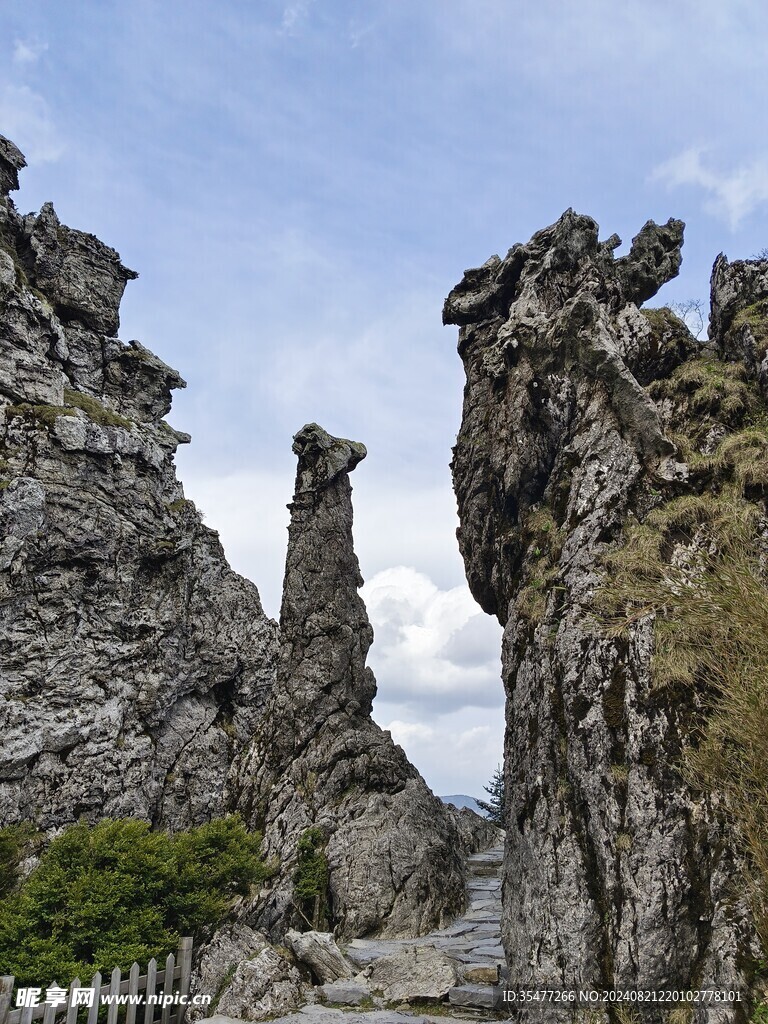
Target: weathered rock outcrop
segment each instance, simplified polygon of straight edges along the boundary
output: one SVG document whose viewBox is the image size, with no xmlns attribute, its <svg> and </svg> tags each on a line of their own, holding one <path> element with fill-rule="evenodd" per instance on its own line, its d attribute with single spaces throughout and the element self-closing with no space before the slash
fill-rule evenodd
<svg viewBox="0 0 768 1024">
<path fill-rule="evenodd" d="M 30 818 L 46 829 L 85 817 L 131 815 L 176 827 L 201 821 L 223 811 L 222 790 L 232 759 L 252 735 L 274 676 L 277 626 L 263 614 L 256 587 L 229 569 L 216 533 L 204 525 L 176 479 L 173 460 L 177 445 L 190 439 L 164 423 L 172 389 L 185 386 L 179 375 L 137 342 L 125 344 L 117 338 L 119 304 L 126 282 L 137 275 L 123 266 L 117 253 L 92 236 L 61 225 L 50 203 L 37 215 L 20 216 L 8 196 L 25 161 L 12 142 L 0 138 L 0 686 L 0 823 Z"/>
<path fill-rule="evenodd" d="M 295 1009 L 311 996 L 311 985 L 305 981 L 285 950 L 279 950 L 269 944 L 265 936 L 243 925 L 235 926 L 224 926 L 205 948 L 192 977 L 191 990 L 194 994 L 210 996 L 212 1001 L 208 1008 L 191 1007 L 187 1015 L 187 1020 L 196 1021 L 213 1014 L 249 1021 L 256 1021 Z"/>
<path fill-rule="evenodd" d="M 444 322 L 460 324 L 459 349 L 467 374 L 463 418 L 452 466 L 460 516 L 459 542 L 473 595 L 504 626 L 503 674 L 507 697 L 506 751 L 507 819 L 503 932 L 511 979 L 517 984 L 647 989 L 743 987 L 743 968 L 754 950 L 727 827 L 707 797 L 686 787 L 679 762 L 702 702 L 694 686 L 657 685 L 650 666 L 655 645 L 653 615 L 638 615 L 622 636 L 610 636 L 594 602 L 607 577 L 602 558 L 623 542 L 624 529 L 678 495 L 719 487 L 716 478 L 696 477 L 672 439 L 683 414 L 709 418 L 707 429 L 694 431 L 699 451 L 712 450 L 725 431 L 708 370 L 674 376 L 699 359 L 700 347 L 669 310 L 643 312 L 637 307 L 679 270 L 683 224 L 645 225 L 625 257 L 614 259 L 617 237 L 600 244 L 595 221 L 568 210 L 557 223 L 466 275 L 445 301 Z M 730 293 L 743 290 L 721 259 L 714 274 L 716 345 L 732 359 L 752 353 L 753 373 L 764 365 L 764 348 L 745 341 L 737 353 L 731 343 L 741 305 Z M 751 268 L 752 303 L 765 296 L 764 269 Z M 660 1006 L 645 1006 L 642 1019 L 650 1023 L 668 1019 Z M 743 1008 L 719 1008 L 717 1021 L 740 1021 Z M 691 542 L 681 531 L 666 540 L 667 553 Z M 571 1011 L 553 1008 L 549 1020 L 571 1020 Z M 693 1019 L 711 1020 L 710 1012 L 698 1007 Z"/>
<path fill-rule="evenodd" d="M 711 303 L 710 336 L 721 358 L 730 360 L 737 359 L 743 362 L 749 374 L 758 381 L 764 395 L 768 396 L 768 260 L 735 261 L 731 264 L 721 253 L 714 263 L 711 280 Z"/>
<path fill-rule="evenodd" d="M 482 851 L 504 841 L 504 832 L 490 821 L 468 808 L 458 808 L 448 803 L 447 808 L 457 829 L 462 850 L 467 855 Z"/>
<path fill-rule="evenodd" d="M 254 825 L 267 827 L 266 854 L 278 857 L 279 872 L 259 917 L 279 936 L 291 922 L 305 928 L 307 911 L 347 936 L 385 928 L 388 934 L 424 931 L 462 908 L 464 898 L 461 844 L 452 819 L 396 745 L 369 717 L 376 683 L 364 660 L 373 635 L 357 590 L 362 580 L 352 547 L 349 472 L 365 454 L 364 446 L 331 438 L 317 427 L 307 427 L 295 438 L 299 463 L 284 594 L 278 684 L 271 696 L 278 659 L 278 626 L 263 614 L 256 587 L 230 570 L 215 532 L 206 527 L 176 478 L 173 459 L 177 445 L 190 440 L 163 421 L 181 377 L 140 344 L 117 339 L 119 301 L 133 273 L 99 239 L 61 225 L 50 203 L 37 215 L 20 216 L 8 197 L 25 159 L 11 142 L 0 137 L 0 685 L 0 824 L 27 818 L 50 830 L 82 817 L 135 816 L 178 829 L 240 806 Z M 291 999 L 295 979 L 263 949 L 243 970 L 243 992 L 277 977 Z M 295 893 L 296 846 L 303 837 L 308 875 Z M 231 792 L 225 789 L 234 761 L 239 762 Z"/>
<path fill-rule="evenodd" d="M 274 856 L 281 867 L 261 922 L 271 932 L 291 924 L 305 930 L 308 922 L 332 927 L 343 937 L 360 936 L 383 928 L 386 935 L 419 934 L 462 909 L 464 899 L 463 862 L 457 831 L 443 803 L 431 793 L 404 753 L 370 718 L 376 679 L 364 663 L 373 635 L 359 591 L 362 581 L 353 548 L 350 472 L 367 454 L 363 445 L 332 437 L 314 423 L 303 428 L 293 439 L 298 465 L 291 519 L 280 624 L 281 642 L 276 682 L 252 750 L 239 770 L 238 804 L 250 822 L 264 828 L 267 856 Z M 297 847 L 301 839 L 315 848 L 309 852 L 316 890 L 314 901 L 306 901 L 308 878 L 295 885 Z M 327 889 L 322 875 L 327 860 Z"/>
</svg>

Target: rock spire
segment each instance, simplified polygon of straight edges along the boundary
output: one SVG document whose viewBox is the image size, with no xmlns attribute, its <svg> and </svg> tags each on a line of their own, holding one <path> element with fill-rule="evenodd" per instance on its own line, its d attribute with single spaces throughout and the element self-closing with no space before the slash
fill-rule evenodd
<svg viewBox="0 0 768 1024">
<path fill-rule="evenodd" d="M 291 923 L 306 929 L 296 891 L 296 852 L 302 837 L 312 836 L 328 866 L 327 889 L 318 895 L 325 903 L 325 924 L 345 937 L 360 936 L 383 929 L 385 935 L 420 934 L 454 914 L 463 907 L 463 861 L 458 834 L 449 812 L 427 787 L 400 747 L 369 717 L 377 684 L 365 661 L 374 636 L 358 589 L 363 582 L 353 547 L 350 473 L 367 454 L 364 445 L 332 436 L 314 423 L 296 433 L 293 448 L 298 457 L 280 622 L 280 650 L 276 680 L 256 742 L 241 768 L 239 804 L 253 823 L 264 827 L 267 852 L 282 866 L 262 922 L 274 932 Z"/>
</svg>

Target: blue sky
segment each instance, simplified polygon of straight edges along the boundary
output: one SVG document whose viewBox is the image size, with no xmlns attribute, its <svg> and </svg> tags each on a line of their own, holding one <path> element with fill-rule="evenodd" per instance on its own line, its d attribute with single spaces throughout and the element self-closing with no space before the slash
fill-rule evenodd
<svg viewBox="0 0 768 1024">
<path fill-rule="evenodd" d="M 356 541 L 378 638 L 370 657 L 380 685 L 375 717 L 392 730 L 437 791 L 478 793 L 500 759 L 503 712 L 495 626 L 470 604 L 453 535 L 455 516 L 447 462 L 459 422 L 463 378 L 452 329 L 440 327 L 441 301 L 463 272 L 555 220 L 568 205 L 597 218 L 605 238 L 616 230 L 627 244 L 647 218 L 681 217 L 688 223 L 681 276 L 661 294 L 664 302 L 707 297 L 709 272 L 717 252 L 746 258 L 768 244 L 768 142 L 765 137 L 767 8 L 762 0 L 590 0 L 525 3 L 506 0 L 59 0 L 4 0 L 0 9 L 0 131 L 21 146 L 29 161 L 16 202 L 25 212 L 52 198 L 62 219 L 113 244 L 140 277 L 125 293 L 121 337 L 139 339 L 182 372 L 190 386 L 176 398 L 171 422 L 194 436 L 177 460 L 186 489 L 220 531 L 233 566 L 257 582 L 269 612 L 277 613 L 293 467 L 290 436 L 308 420 L 367 444 L 370 456 L 355 472 Z"/>
</svg>

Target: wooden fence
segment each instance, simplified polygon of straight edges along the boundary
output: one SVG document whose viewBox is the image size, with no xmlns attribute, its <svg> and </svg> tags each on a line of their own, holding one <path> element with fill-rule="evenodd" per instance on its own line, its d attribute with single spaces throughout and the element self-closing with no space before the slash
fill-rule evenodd
<svg viewBox="0 0 768 1024">
<path fill-rule="evenodd" d="M 42 1019 L 43 1024 L 54 1024 L 55 1019 L 65 1017 L 59 1024 L 94 1024 L 105 1019 L 101 1008 L 106 1008 L 106 1024 L 118 1024 L 118 1013 L 123 1024 L 183 1024 L 190 987 L 193 939 L 185 936 L 180 941 L 177 954 L 169 953 L 163 970 L 158 970 L 157 961 L 152 958 L 142 976 L 140 966 L 134 962 L 125 980 L 120 969 L 114 968 L 108 981 L 103 983 L 100 971 L 86 985 L 76 977 L 65 990 L 53 981 L 45 990 L 34 989 L 35 999 L 22 997 L 23 1006 L 12 1008 L 15 979 L 11 976 L 0 976 L 0 1024 L 27 1024 Z M 24 991 L 20 987 L 16 1002 Z"/>
</svg>

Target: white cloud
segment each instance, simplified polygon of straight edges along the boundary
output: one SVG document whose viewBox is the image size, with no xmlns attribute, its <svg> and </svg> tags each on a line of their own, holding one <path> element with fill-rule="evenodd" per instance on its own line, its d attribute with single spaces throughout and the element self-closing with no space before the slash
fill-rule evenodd
<svg viewBox="0 0 768 1024">
<path fill-rule="evenodd" d="M 310 5 L 313 0 L 295 0 L 295 2 L 286 5 L 283 11 L 281 27 L 281 31 L 288 35 L 295 34 L 302 23 L 306 21 Z"/>
<path fill-rule="evenodd" d="M 756 158 L 730 171 L 716 171 L 705 165 L 702 158 L 705 151 L 698 148 L 690 148 L 655 168 L 651 179 L 665 183 L 668 187 L 695 186 L 703 189 L 710 197 L 705 203 L 705 210 L 726 221 L 732 229 L 737 228 L 744 218 L 768 202 L 768 157 Z"/>
<path fill-rule="evenodd" d="M 402 721 L 395 719 L 387 724 L 386 728 L 391 734 L 396 743 L 405 747 L 409 745 L 413 741 L 429 741 L 433 739 L 435 732 L 433 728 L 422 723 L 411 723 Z"/>
<path fill-rule="evenodd" d="M 500 676 L 500 653 L 501 631 L 497 623 L 480 610 L 465 584 L 442 591 L 425 574 L 405 566 L 395 566 L 377 573 L 361 590 L 376 637 L 368 659 L 378 680 L 380 700 L 410 708 L 413 717 L 433 716 L 468 707 L 498 708 L 503 698 Z"/>
<path fill-rule="evenodd" d="M 374 705 L 374 716 L 402 747 L 435 793 L 439 795 L 464 794 L 475 797 L 485 797 L 484 788 L 503 759 L 504 713 L 503 706 L 490 709 L 468 708 L 432 718 L 426 723 L 410 718 L 401 706 L 379 705 L 378 699 Z M 390 719 L 390 713 L 399 716 Z"/>
<path fill-rule="evenodd" d="M 404 599 L 404 614 L 415 615 L 411 604 L 419 587 L 426 589 L 420 608 L 429 603 L 438 585 L 450 591 L 464 576 L 455 538 L 456 519 L 455 502 L 449 486 L 413 488 L 385 476 L 371 478 L 367 461 L 353 474 L 354 540 L 364 577 L 371 578 L 396 563 L 409 563 L 423 574 L 421 583 L 408 580 L 410 595 Z M 179 456 L 186 493 L 206 513 L 206 524 L 219 531 L 228 559 L 234 568 L 257 584 L 267 613 L 275 617 L 279 612 L 289 516 L 286 507 L 293 494 L 295 461 L 286 444 L 285 470 L 244 470 L 215 476 L 187 458 L 185 450 Z M 467 631 L 450 642 L 463 648 L 448 655 L 457 665 L 470 657 L 469 650 L 476 642 L 472 634 L 482 626 L 467 624 Z M 461 586 L 461 624 L 469 622 L 469 609 L 480 615 L 466 588 Z M 380 641 L 389 628 L 381 618 L 376 628 Z M 410 642 L 416 647 L 419 642 L 419 629 L 415 629 Z M 446 607 L 457 598 L 453 596 L 440 599 Z M 404 597 L 395 584 L 394 601 Z"/>
<path fill-rule="evenodd" d="M 29 163 L 43 163 L 57 161 L 64 151 L 64 144 L 53 122 L 47 102 L 43 97 L 25 85 L 20 86 L 7 84 L 0 89 L 0 123 L 3 127 L 3 134 L 17 144 L 25 155 Z"/>
<path fill-rule="evenodd" d="M 48 48 L 48 44 L 35 41 L 16 39 L 14 43 L 13 54 L 12 59 L 14 64 L 23 66 L 36 63 L 42 55 Z"/>
</svg>

